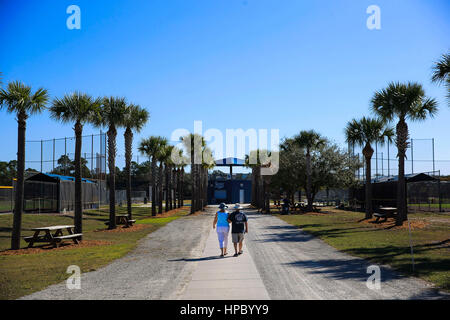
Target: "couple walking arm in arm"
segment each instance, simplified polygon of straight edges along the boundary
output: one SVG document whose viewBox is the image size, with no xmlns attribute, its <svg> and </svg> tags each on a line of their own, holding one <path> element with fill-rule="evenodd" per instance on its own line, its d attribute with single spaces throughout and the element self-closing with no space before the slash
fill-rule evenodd
<svg viewBox="0 0 450 320">
<path fill-rule="evenodd" d="M 213 224 L 213 228 L 217 227 L 217 231 L 220 249 L 221 249 L 221 257 L 227 255 L 227 248 L 229 228 L 229 223 L 233 224 L 232 225 L 232 241 L 234 246 L 235 252 L 234 256 L 236 257 L 243 253 L 242 247 L 243 247 L 244 234 L 248 232 L 248 223 L 247 218 L 244 212 L 240 211 L 242 208 L 238 203 L 232 208 L 236 210 L 230 214 L 225 210 L 227 207 L 223 202 L 219 206 L 219 210 L 216 214 Z"/>
</svg>

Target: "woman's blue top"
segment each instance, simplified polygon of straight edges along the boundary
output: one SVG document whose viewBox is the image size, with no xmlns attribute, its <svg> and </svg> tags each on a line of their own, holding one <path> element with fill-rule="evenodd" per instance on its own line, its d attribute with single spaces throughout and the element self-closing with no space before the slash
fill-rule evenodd
<svg viewBox="0 0 450 320">
<path fill-rule="evenodd" d="M 222 211 L 218 211 L 217 214 L 218 218 L 217 225 L 219 227 L 228 227 L 229 225 L 228 220 L 227 222 L 228 217 L 228 213 L 227 211 L 223 212 Z"/>
</svg>

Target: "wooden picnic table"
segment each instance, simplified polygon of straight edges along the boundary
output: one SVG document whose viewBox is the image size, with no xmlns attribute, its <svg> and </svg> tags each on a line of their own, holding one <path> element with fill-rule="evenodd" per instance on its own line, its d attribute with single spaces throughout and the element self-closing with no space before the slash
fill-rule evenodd
<svg viewBox="0 0 450 320">
<path fill-rule="evenodd" d="M 116 220 L 116 224 L 119 225 L 125 225 L 125 227 L 129 227 L 133 225 L 134 222 L 136 222 L 136 220 L 133 220 L 129 219 L 127 214 L 122 214 L 124 215 L 117 215 L 115 216 Z M 108 221 L 104 223 L 108 225 L 109 223 L 109 221 Z"/>
<path fill-rule="evenodd" d="M 34 231 L 33 236 L 25 237 L 24 240 L 29 243 L 27 248 L 31 248 L 35 243 L 48 243 L 52 244 L 56 248 L 64 240 L 68 239 L 72 239 L 76 245 L 78 244 L 81 237 L 82 233 L 75 234 L 73 228 L 74 230 L 74 225 L 59 225 L 55 226 L 52 226 L 36 228 L 31 229 Z M 63 234 L 63 230 L 66 230 L 68 234 L 66 235 Z M 40 235 L 41 231 L 45 234 Z"/>
<path fill-rule="evenodd" d="M 397 211 L 397 208 L 393 207 L 380 207 L 376 210 L 380 212 L 373 213 L 376 218 L 376 222 L 378 222 L 380 218 L 384 218 L 382 222 L 386 221 L 388 217 L 394 217 Z"/>
</svg>

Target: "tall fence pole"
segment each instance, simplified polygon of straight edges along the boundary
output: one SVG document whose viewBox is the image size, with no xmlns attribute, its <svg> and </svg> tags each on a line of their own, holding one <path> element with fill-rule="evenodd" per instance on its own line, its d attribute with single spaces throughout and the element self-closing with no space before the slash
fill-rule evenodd
<svg viewBox="0 0 450 320">
<path fill-rule="evenodd" d="M 55 168 L 55 139 L 53 139 L 53 172 Z"/>
<path fill-rule="evenodd" d="M 388 139 L 387 146 L 387 153 L 388 157 L 387 161 L 388 167 L 388 176 L 390 176 L 390 163 L 389 148 L 389 141 Z"/>
<path fill-rule="evenodd" d="M 358 181 L 360 181 L 360 169 L 361 169 L 358 165 Z M 358 152 L 358 164 L 360 161 L 360 155 Z"/>
<path fill-rule="evenodd" d="M 414 166 L 413 168 L 414 163 L 413 150 L 413 140 L 411 137 L 411 168 L 412 166 L 411 171 L 413 175 L 414 172 Z"/>
<path fill-rule="evenodd" d="M 382 169 L 381 167 L 382 174 L 380 175 L 384 176 L 384 165 L 383 152 L 381 152 L 381 162 L 382 160 L 381 165 Z"/>
<path fill-rule="evenodd" d="M 378 177 L 378 157 L 377 146 L 377 142 L 376 145 L 376 152 L 375 150 L 376 156 L 376 174 L 375 176 L 377 180 Z"/>
<path fill-rule="evenodd" d="M 432 152 L 433 168 L 433 173 L 435 170 L 435 159 L 434 144 L 434 138 L 432 138 Z"/>
<path fill-rule="evenodd" d="M 43 140 L 39 141 L 41 142 L 41 154 L 40 167 L 40 171 L 42 174 L 43 170 Z"/>
<path fill-rule="evenodd" d="M 105 176 L 105 182 L 106 184 L 107 176 L 107 159 L 106 155 L 107 151 L 107 137 L 105 132 L 104 135 L 104 160 Z"/>
<path fill-rule="evenodd" d="M 410 222 L 408 218 L 409 237 L 410 249 L 410 250 L 412 262 L 412 271 L 414 274 L 415 270 L 414 255 L 413 246 L 411 230 Z"/>
<path fill-rule="evenodd" d="M 64 138 L 65 150 L 64 152 L 65 158 L 64 162 L 65 161 L 67 160 L 67 137 Z M 64 175 L 68 174 L 67 173 L 66 170 L 67 166 L 67 163 L 64 163 Z"/>
<path fill-rule="evenodd" d="M 93 156 L 94 150 L 94 136 L 92 133 L 91 138 L 91 176 L 93 176 L 93 168 L 94 154 Z"/>
</svg>

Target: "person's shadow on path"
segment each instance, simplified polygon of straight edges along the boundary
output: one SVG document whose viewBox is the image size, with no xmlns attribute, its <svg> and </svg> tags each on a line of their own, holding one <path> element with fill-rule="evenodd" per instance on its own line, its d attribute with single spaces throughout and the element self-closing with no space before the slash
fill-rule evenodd
<svg viewBox="0 0 450 320">
<path fill-rule="evenodd" d="M 193 262 L 204 261 L 220 259 L 224 259 L 232 257 L 233 256 L 228 254 L 227 256 L 223 257 L 217 256 L 213 256 L 198 258 L 188 258 L 172 259 L 167 261 L 180 261 Z"/>
</svg>

